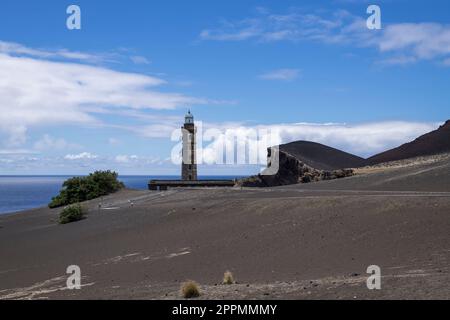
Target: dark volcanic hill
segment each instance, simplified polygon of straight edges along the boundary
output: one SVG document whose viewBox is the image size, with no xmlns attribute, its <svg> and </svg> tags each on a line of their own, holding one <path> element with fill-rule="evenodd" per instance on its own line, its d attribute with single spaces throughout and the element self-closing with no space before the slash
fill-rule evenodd
<svg viewBox="0 0 450 320">
<path fill-rule="evenodd" d="M 411 142 L 402 145 L 398 147 L 373 156 L 367 159 L 368 164 L 371 165 L 386 162 L 411 158 L 421 156 L 432 155 L 446 152 L 450 152 L 450 120 L 447 120 L 444 125 L 443 125 L 436 130 L 423 135 Z"/>
<path fill-rule="evenodd" d="M 351 176 L 355 173 L 352 168 L 358 168 L 388 162 L 423 156 L 428 156 L 443 153 L 450 152 L 450 120 L 449 120 L 438 129 L 422 136 L 413 141 L 366 159 L 356 156 L 334 148 L 314 142 L 304 141 L 297 141 L 285 144 L 279 146 L 279 166 L 274 175 L 270 170 L 256 176 L 253 176 L 240 180 L 239 185 L 243 186 L 258 187 L 269 187 L 301 183 L 315 182 L 323 180 L 331 180 Z M 270 162 L 267 168 L 271 168 L 272 164 Z"/>
<path fill-rule="evenodd" d="M 363 166 L 366 164 L 366 160 L 362 158 L 322 144 L 306 141 L 297 141 L 285 144 L 279 146 L 281 152 L 285 152 L 293 156 L 307 165 L 313 168 L 321 170 L 333 170 L 347 168 L 351 168 Z"/>
<path fill-rule="evenodd" d="M 279 149 L 278 166 L 275 174 L 266 172 L 258 175 L 245 178 L 240 180 L 238 184 L 242 186 L 259 187 L 268 187 L 293 184 L 301 182 L 309 182 L 323 180 L 327 180 L 346 177 L 353 174 L 353 170 L 347 168 L 363 167 L 366 163 L 365 159 L 359 157 L 322 144 L 306 141 L 296 141 L 287 144 L 279 145 Z M 273 170 L 271 162 L 266 170 Z"/>
</svg>

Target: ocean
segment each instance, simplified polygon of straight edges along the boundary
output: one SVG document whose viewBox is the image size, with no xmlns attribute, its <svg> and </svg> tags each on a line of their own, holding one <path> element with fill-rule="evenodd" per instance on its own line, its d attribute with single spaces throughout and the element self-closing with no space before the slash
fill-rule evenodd
<svg viewBox="0 0 450 320">
<path fill-rule="evenodd" d="M 15 212 L 46 206 L 50 201 L 52 197 L 58 194 L 64 181 L 73 176 L 0 176 L 0 214 Z M 123 182 L 127 188 L 138 189 L 147 189 L 148 182 L 152 179 L 179 179 L 179 176 L 119 176 L 119 180 Z M 240 178 L 234 176 L 202 176 L 198 179 L 229 179 Z"/>
</svg>

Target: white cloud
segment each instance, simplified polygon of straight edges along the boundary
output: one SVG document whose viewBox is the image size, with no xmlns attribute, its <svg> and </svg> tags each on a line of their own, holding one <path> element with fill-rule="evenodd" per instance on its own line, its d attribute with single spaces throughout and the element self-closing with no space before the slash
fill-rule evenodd
<svg viewBox="0 0 450 320">
<path fill-rule="evenodd" d="M 55 138 L 47 134 L 45 134 L 41 139 L 35 142 L 34 147 L 35 149 L 40 150 L 58 150 L 69 149 L 78 148 L 81 146 L 74 144 L 68 143 L 65 139 L 59 138 Z"/>
<path fill-rule="evenodd" d="M 151 138 L 170 138 L 171 135 L 174 130 L 178 130 L 179 125 L 177 127 L 176 123 L 172 124 L 166 123 L 168 124 L 162 123 L 158 124 L 155 124 L 137 127 L 135 127 L 129 128 L 133 131 L 144 137 Z"/>
<path fill-rule="evenodd" d="M 421 135 L 436 129 L 441 123 L 406 122 L 404 121 L 389 121 L 385 122 L 366 123 L 353 125 L 339 124 L 310 124 L 306 123 L 292 124 L 284 124 L 272 126 L 273 130 L 278 130 L 281 139 L 283 143 L 299 140 L 303 140 L 312 141 L 324 144 L 352 153 L 365 157 L 384 151 L 410 141 Z"/>
<path fill-rule="evenodd" d="M 25 143 L 28 129 L 32 126 L 91 125 L 99 125 L 100 121 L 92 114 L 99 110 L 106 109 L 128 110 L 135 109 L 172 109 L 177 107 L 195 104 L 216 103 L 205 99 L 190 97 L 182 94 L 157 91 L 157 87 L 167 83 L 159 78 L 145 75 L 115 71 L 107 68 L 76 63 L 60 62 L 45 60 L 49 53 L 35 50 L 15 44 L 0 42 L 0 133 L 5 133 L 9 137 L 2 143 L 7 146 L 18 146 Z M 67 51 L 59 51 L 54 55 L 67 56 Z M 30 57 L 36 55 L 39 59 Z"/>
<path fill-rule="evenodd" d="M 218 160 L 224 151 L 222 147 L 227 144 L 241 146 L 245 143 L 245 139 L 237 139 L 233 138 L 249 136 L 255 132 L 259 132 L 261 137 L 270 133 L 274 134 L 272 142 L 262 142 L 258 151 L 260 160 L 265 164 L 266 154 L 266 148 L 275 144 L 284 143 L 300 140 L 315 141 L 351 153 L 364 157 L 370 156 L 410 141 L 421 135 L 437 128 L 441 123 L 395 121 L 353 124 L 325 123 L 318 124 L 308 123 L 282 123 L 278 124 L 246 126 L 238 123 L 203 123 L 203 133 L 211 129 L 221 133 L 211 140 L 203 141 L 202 145 L 204 149 L 203 156 L 204 163 L 213 163 Z M 121 154 L 111 157 L 98 155 L 87 152 L 83 152 L 79 154 L 69 154 L 64 157 L 31 157 L 28 150 L 0 150 L 1 160 L 0 171 L 5 173 L 12 172 L 24 173 L 24 172 L 48 174 L 47 168 L 52 168 L 52 173 L 65 174 L 69 172 L 87 173 L 96 170 L 114 169 L 121 173 L 140 174 L 150 172 L 154 174 L 165 172 L 169 174 L 175 174 L 179 172 L 179 165 L 173 165 L 170 158 L 162 160 L 158 157 Z M 201 172 L 221 172 L 221 168 L 227 167 L 228 173 L 233 174 L 233 170 L 240 170 L 240 165 L 212 165 L 203 167 Z M 197 136 L 197 146 L 200 147 L 200 137 Z M 172 142 L 174 147 L 180 142 Z M 224 134 L 228 131 L 228 135 Z"/>
<path fill-rule="evenodd" d="M 413 140 L 419 136 L 436 129 L 441 123 L 408 122 L 402 121 L 387 121 L 381 122 L 355 124 L 351 125 L 335 123 L 323 123 L 319 124 L 309 123 L 287 123 L 267 125 L 246 126 L 241 124 L 235 124 L 219 125 L 203 123 L 198 129 L 197 144 L 197 155 L 199 164 L 222 165 L 226 163 L 236 166 L 244 164 L 251 165 L 265 165 L 267 158 L 267 147 L 302 140 L 316 142 L 348 152 L 365 158 L 398 146 L 402 144 Z M 182 161 L 179 152 L 182 144 L 178 143 L 172 151 L 172 160 L 176 165 Z"/>
<path fill-rule="evenodd" d="M 237 21 L 222 21 L 220 26 L 214 29 L 206 29 L 200 32 L 200 40 L 229 41 L 237 41 L 252 40 L 260 42 L 289 41 L 312 41 L 330 44 L 347 44 L 359 47 L 373 47 L 378 49 L 382 55 L 393 55 L 385 61 L 390 64 L 400 64 L 411 63 L 425 59 L 434 59 L 442 57 L 450 58 L 450 25 L 437 23 L 385 23 L 382 30 L 369 30 L 366 26 L 365 16 L 356 16 L 344 10 L 339 10 L 326 14 L 307 13 L 297 10 L 292 10 L 285 14 L 273 14 L 266 10 L 261 12 L 255 16 Z"/>
<path fill-rule="evenodd" d="M 0 131 L 6 132 L 9 136 L 8 137 L 4 143 L 5 145 L 10 147 L 19 146 L 25 143 L 27 139 L 26 135 L 27 133 L 27 128 L 25 125 L 17 123 L 16 125 L 9 124 L 9 123 L 5 121 L 4 123 L 0 124 Z M 2 115 L 0 113 L 0 120 L 2 119 Z M 1 104 L 0 107 L 0 111 L 2 111 L 1 108 Z"/>
<path fill-rule="evenodd" d="M 259 35 L 259 31 L 251 27 L 250 27 L 230 33 L 222 32 L 224 33 L 219 33 L 214 31 L 208 30 L 203 30 L 200 34 L 200 38 L 204 40 L 230 41 L 238 41 L 245 40 L 256 37 Z"/>
<path fill-rule="evenodd" d="M 118 139 L 112 137 L 108 139 L 108 144 L 113 146 L 116 145 L 120 144 L 121 141 Z"/>
<path fill-rule="evenodd" d="M 263 74 L 258 77 L 265 80 L 277 80 L 288 81 L 296 79 L 299 75 L 300 70 L 296 69 L 279 69 Z"/>
<path fill-rule="evenodd" d="M 400 55 L 401 56 L 396 56 L 384 59 L 378 62 L 381 64 L 388 65 L 408 65 L 417 62 L 417 60 L 416 58 L 412 56 L 408 56 Z"/>
<path fill-rule="evenodd" d="M 30 48 L 20 44 L 11 42 L 0 41 L 0 53 L 11 55 L 23 55 L 33 57 L 44 58 L 48 59 L 53 58 L 60 58 L 64 59 L 77 60 L 85 62 L 94 63 L 103 61 L 107 58 L 101 55 L 70 51 L 65 49 L 54 50 L 54 51 Z"/>
<path fill-rule="evenodd" d="M 130 155 L 118 155 L 115 157 L 115 161 L 121 163 L 127 163 L 131 161 L 139 159 L 138 158 L 138 156 L 134 155 L 128 156 Z"/>
<path fill-rule="evenodd" d="M 203 40 L 228 41 L 233 41 L 254 40 L 262 42 L 269 42 L 286 40 L 290 41 L 311 40 L 326 42 L 345 42 L 349 36 L 344 34 L 357 33 L 367 33 L 367 29 L 365 24 L 365 20 L 352 15 L 348 12 L 343 10 L 337 10 L 323 17 L 317 14 L 301 12 L 297 10 L 292 10 L 288 13 L 284 14 L 273 14 L 266 10 L 253 17 L 244 19 L 237 21 L 221 21 L 220 27 L 213 29 L 206 29 L 200 32 L 199 38 Z M 360 34 L 357 38 L 361 38 Z"/>
<path fill-rule="evenodd" d="M 160 174 L 177 174 L 179 170 L 179 166 L 174 166 L 168 161 L 159 159 L 158 157 L 144 156 L 126 156 L 131 160 L 128 162 L 117 162 L 115 157 L 93 155 L 88 153 L 77 155 L 68 155 L 68 158 L 56 156 L 30 156 L 26 154 L 0 154 L 0 174 L 33 174 L 52 175 L 56 174 L 65 175 L 87 174 L 97 170 L 112 170 L 124 175 L 128 174 L 132 175 L 147 174 L 151 175 Z"/>
<path fill-rule="evenodd" d="M 218 130 L 223 133 L 211 142 L 203 142 L 203 160 L 207 163 L 219 162 L 223 154 L 223 146 L 230 145 L 241 145 L 247 141 L 254 140 L 257 132 L 261 141 L 268 141 L 259 145 L 259 159 L 265 159 L 267 147 L 301 140 L 317 142 L 326 145 L 363 157 L 367 157 L 392 148 L 413 140 L 419 136 L 436 129 L 441 123 L 430 123 L 395 121 L 368 123 L 351 125 L 328 123 L 321 124 L 303 123 L 246 126 L 227 127 L 228 134 L 223 130 Z"/>
<path fill-rule="evenodd" d="M 381 52 L 392 51 L 401 51 L 405 50 L 410 51 L 413 56 L 420 59 L 429 59 L 440 56 L 450 54 L 450 25 L 446 25 L 435 23 L 403 23 L 397 24 L 388 25 L 385 29 L 377 44 Z"/>
<path fill-rule="evenodd" d="M 0 149 L 0 155 L 18 155 L 29 154 L 33 154 L 37 152 L 33 150 L 23 149 Z"/>
<path fill-rule="evenodd" d="M 64 159 L 69 160 L 76 160 L 97 159 L 98 157 L 97 155 L 89 153 L 90 152 L 83 152 L 79 154 L 67 154 L 64 158 Z"/>
<path fill-rule="evenodd" d="M 147 57 L 139 56 L 131 56 L 130 59 L 134 64 L 149 64 L 152 62 L 146 58 Z"/>
</svg>

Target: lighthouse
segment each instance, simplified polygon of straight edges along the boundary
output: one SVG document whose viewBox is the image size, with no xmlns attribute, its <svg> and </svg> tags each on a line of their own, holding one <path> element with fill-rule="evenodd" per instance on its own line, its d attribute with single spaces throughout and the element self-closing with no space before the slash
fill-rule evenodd
<svg viewBox="0 0 450 320">
<path fill-rule="evenodd" d="M 182 135 L 182 169 L 181 180 L 162 180 L 154 179 L 149 181 L 148 186 L 149 190 L 160 191 L 168 190 L 168 188 L 185 187 L 232 187 L 236 185 L 236 180 L 223 180 L 219 179 L 207 180 L 198 180 L 197 173 L 196 142 L 196 133 L 197 131 L 194 122 L 194 118 L 189 109 L 185 117 L 184 125 L 181 127 Z"/>
<path fill-rule="evenodd" d="M 187 181 L 192 181 L 197 180 L 197 171 L 196 148 L 196 128 L 194 124 L 194 120 L 193 116 L 189 110 L 185 117 L 185 121 L 182 130 L 182 180 Z"/>
</svg>

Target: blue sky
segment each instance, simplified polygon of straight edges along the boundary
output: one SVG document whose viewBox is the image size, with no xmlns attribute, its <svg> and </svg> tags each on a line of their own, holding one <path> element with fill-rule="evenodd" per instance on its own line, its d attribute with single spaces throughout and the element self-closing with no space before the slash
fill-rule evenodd
<svg viewBox="0 0 450 320">
<path fill-rule="evenodd" d="M 169 138 L 180 125 L 188 107 L 204 127 L 225 130 L 231 128 L 269 128 L 278 130 L 280 142 L 304 139 L 318 141 L 365 157 L 402 143 L 435 128 L 449 117 L 450 89 L 450 3 L 446 1 L 384 1 L 372 2 L 352 0 L 311 1 L 40 1 L 3 0 L 0 12 L 0 174 L 84 174 L 96 169 L 113 169 L 122 174 L 178 174 L 179 168 L 169 160 L 172 149 L 177 143 Z M 200 174 L 242 174 L 254 172 L 255 166 L 212 166 L 201 166 Z M 369 30 L 365 25 L 368 4 L 377 4 L 381 8 L 382 30 Z M 66 9 L 71 3 L 81 7 L 82 30 L 66 29 Z"/>
</svg>

